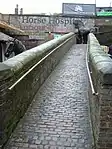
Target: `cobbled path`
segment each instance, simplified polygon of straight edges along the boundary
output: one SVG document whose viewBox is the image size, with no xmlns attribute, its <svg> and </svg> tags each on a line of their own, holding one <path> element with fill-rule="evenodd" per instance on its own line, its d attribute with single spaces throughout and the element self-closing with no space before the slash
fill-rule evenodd
<svg viewBox="0 0 112 149">
<path fill-rule="evenodd" d="M 64 57 L 56 68 L 42 86 L 39 90 L 34 99 L 31 105 L 23 118 L 20 122 L 4 148 L 5 149 L 91 149 L 92 143 L 92 138 L 90 121 L 89 114 L 89 102 L 87 97 L 88 83 L 85 61 L 86 45 L 74 45 L 70 50 Z"/>
</svg>

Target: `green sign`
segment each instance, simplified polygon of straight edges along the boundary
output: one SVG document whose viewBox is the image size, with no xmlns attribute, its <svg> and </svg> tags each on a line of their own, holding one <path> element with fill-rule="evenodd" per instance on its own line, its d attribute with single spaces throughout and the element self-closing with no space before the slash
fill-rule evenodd
<svg viewBox="0 0 112 149">
<path fill-rule="evenodd" d="M 97 16 L 112 16 L 112 11 L 110 12 L 97 12 Z"/>
</svg>

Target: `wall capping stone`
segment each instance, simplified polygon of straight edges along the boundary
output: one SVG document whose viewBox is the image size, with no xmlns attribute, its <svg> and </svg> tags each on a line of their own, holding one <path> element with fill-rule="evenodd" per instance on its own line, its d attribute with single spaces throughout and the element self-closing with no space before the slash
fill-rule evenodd
<svg viewBox="0 0 112 149">
<path fill-rule="evenodd" d="M 11 67 L 13 69 L 11 69 L 14 73 L 19 70 L 23 68 L 26 65 L 32 61 L 32 64 L 30 64 L 31 66 L 35 64 L 34 63 L 38 62 L 41 58 L 45 56 L 47 53 L 48 52 L 55 48 L 56 47 L 64 41 L 70 37 L 74 35 L 74 33 L 68 33 L 70 34 L 66 34 L 60 37 L 61 38 L 54 39 L 43 44 L 31 49 L 24 52 L 12 58 L 8 59 L 9 60 L 2 62 L 6 65 Z"/>
<path fill-rule="evenodd" d="M 97 76 L 99 81 L 103 84 L 107 84 L 112 85 L 112 78 L 111 80 L 112 76 L 112 59 L 103 51 L 101 46 L 95 36 L 91 33 L 90 32 L 88 41 L 89 51 L 89 57 L 92 64 L 95 69 L 98 69 L 96 70 L 97 72 Z"/>
<path fill-rule="evenodd" d="M 97 96 L 92 95 L 91 87 L 89 84 L 89 89 L 88 94 L 90 105 L 90 112 L 92 125 L 93 129 L 94 143 L 94 148 L 97 149 L 112 149 L 112 60 L 102 49 L 98 41 L 94 35 L 93 34 L 89 34 L 88 45 L 88 51 L 89 65 L 90 71 L 92 71 L 91 75 L 94 87 L 96 92 L 98 93 Z"/>
<path fill-rule="evenodd" d="M 12 70 L 11 72 L 11 67 L 5 64 L 1 63 L 0 64 L 0 81 L 4 80 L 9 77 L 11 77 L 13 74 Z"/>
</svg>

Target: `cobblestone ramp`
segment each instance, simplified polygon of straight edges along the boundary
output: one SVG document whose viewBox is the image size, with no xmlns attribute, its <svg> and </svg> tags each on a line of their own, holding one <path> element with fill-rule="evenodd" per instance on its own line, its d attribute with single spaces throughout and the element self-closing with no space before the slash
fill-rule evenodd
<svg viewBox="0 0 112 149">
<path fill-rule="evenodd" d="M 64 57 L 56 68 L 42 86 L 36 95 L 31 105 L 23 118 L 18 125 L 8 142 L 4 148 L 7 149 L 91 149 L 92 143 L 91 131 L 89 115 L 89 102 L 87 98 L 88 83 L 86 67 L 85 61 L 86 49 L 86 45 L 74 45 L 70 50 Z"/>
</svg>

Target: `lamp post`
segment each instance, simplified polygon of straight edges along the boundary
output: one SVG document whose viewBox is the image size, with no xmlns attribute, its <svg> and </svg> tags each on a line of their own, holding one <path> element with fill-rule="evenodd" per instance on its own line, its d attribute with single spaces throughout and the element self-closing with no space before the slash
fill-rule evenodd
<svg viewBox="0 0 112 149">
<path fill-rule="evenodd" d="M 95 1 L 95 14 L 97 17 L 97 13 L 96 4 L 96 0 Z"/>
<path fill-rule="evenodd" d="M 110 8 L 112 3 L 110 0 Z"/>
</svg>

